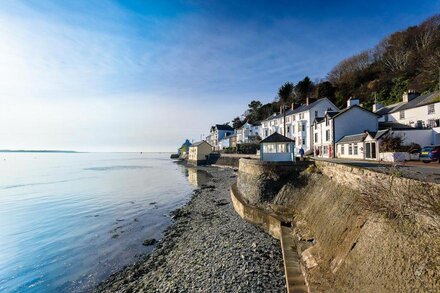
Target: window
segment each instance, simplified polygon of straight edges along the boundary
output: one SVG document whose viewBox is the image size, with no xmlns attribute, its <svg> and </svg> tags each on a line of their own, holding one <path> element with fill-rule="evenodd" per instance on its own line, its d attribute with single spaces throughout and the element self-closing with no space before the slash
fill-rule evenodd
<svg viewBox="0 0 440 293">
<path fill-rule="evenodd" d="M 429 106 L 428 104 L 428 115 L 431 114 L 435 114 L 435 109 L 434 105 L 435 106 L 434 104 L 430 104 Z"/>
<path fill-rule="evenodd" d="M 302 145 L 305 145 L 306 144 L 305 139 L 306 138 L 302 138 Z"/>
<path fill-rule="evenodd" d="M 324 146 L 323 148 L 323 152 L 325 156 L 326 155 L 328 154 L 328 146 Z"/>
<path fill-rule="evenodd" d="M 341 154 L 344 155 L 345 154 L 344 145 L 341 145 Z"/>
<path fill-rule="evenodd" d="M 432 128 L 440 126 L 440 120 L 438 119 L 429 119 L 428 122 L 428 127 Z"/>
<path fill-rule="evenodd" d="M 314 126 L 315 131 L 317 128 L 317 123 L 315 121 Z"/>
<path fill-rule="evenodd" d="M 326 141 L 329 141 L 330 139 L 330 130 L 326 130 Z"/>
<path fill-rule="evenodd" d="M 354 155 L 358 155 L 358 145 L 356 144 L 354 144 Z"/>
<path fill-rule="evenodd" d="M 265 135 L 267 138 L 268 134 L 268 129 L 265 129 Z"/>
<path fill-rule="evenodd" d="M 289 122 L 290 122 L 290 117 L 287 117 L 286 121 Z"/>
<path fill-rule="evenodd" d="M 329 124 L 329 119 L 326 117 L 325 121 L 326 119 L 326 126 L 330 125 Z"/>
<path fill-rule="evenodd" d="M 305 131 L 305 124 L 302 124 L 302 131 Z"/>
<path fill-rule="evenodd" d="M 316 118 L 318 115 L 318 111 L 315 111 L 314 113 Z"/>
<path fill-rule="evenodd" d="M 287 134 L 290 134 L 290 126 L 287 126 Z"/>
<path fill-rule="evenodd" d="M 405 112 L 403 109 L 401 112 L 400 110 L 399 116 L 400 118 L 398 119 L 405 119 Z"/>
<path fill-rule="evenodd" d="M 348 151 L 348 155 L 352 155 L 353 151 L 352 150 L 352 144 L 349 144 Z"/>
<path fill-rule="evenodd" d="M 316 143 L 318 140 L 318 133 L 315 133 L 314 136 L 314 142 Z"/>
</svg>

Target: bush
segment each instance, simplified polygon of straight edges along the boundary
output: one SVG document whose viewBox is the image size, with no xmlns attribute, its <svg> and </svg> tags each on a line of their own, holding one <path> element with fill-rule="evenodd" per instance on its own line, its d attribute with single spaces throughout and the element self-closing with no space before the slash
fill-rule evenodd
<svg viewBox="0 0 440 293">
<path fill-rule="evenodd" d="M 259 144 L 255 144 L 247 143 L 245 144 L 241 144 L 237 145 L 237 153 L 242 154 L 256 154 L 259 149 Z"/>
<path fill-rule="evenodd" d="M 380 151 L 383 152 L 398 152 L 402 150 L 402 146 L 403 138 L 400 136 L 396 135 L 396 136 L 389 133 L 388 133 L 386 134 L 385 134 L 380 143 Z"/>
<path fill-rule="evenodd" d="M 223 152 L 228 154 L 231 153 L 235 153 L 237 152 L 237 148 L 235 147 L 228 147 L 226 148 L 225 149 L 224 147 Z"/>
</svg>

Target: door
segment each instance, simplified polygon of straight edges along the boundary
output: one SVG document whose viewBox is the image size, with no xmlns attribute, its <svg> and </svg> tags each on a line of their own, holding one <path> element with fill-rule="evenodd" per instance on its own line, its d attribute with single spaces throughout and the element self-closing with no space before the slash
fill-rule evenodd
<svg viewBox="0 0 440 293">
<path fill-rule="evenodd" d="M 371 149 L 371 145 L 370 143 L 366 143 L 365 146 L 365 155 L 367 159 L 371 158 L 371 154 L 370 153 Z"/>
<path fill-rule="evenodd" d="M 371 144 L 371 157 L 372 159 L 376 159 L 376 144 L 377 143 L 373 142 Z"/>
</svg>

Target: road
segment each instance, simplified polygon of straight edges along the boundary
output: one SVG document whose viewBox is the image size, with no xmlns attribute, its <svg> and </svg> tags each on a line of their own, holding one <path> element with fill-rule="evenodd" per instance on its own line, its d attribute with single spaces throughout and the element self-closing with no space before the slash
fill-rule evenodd
<svg viewBox="0 0 440 293">
<path fill-rule="evenodd" d="M 338 159 L 334 159 L 312 158 L 318 160 L 322 160 L 340 164 L 350 165 L 377 171 L 384 172 L 391 172 L 390 167 L 395 166 L 398 170 L 404 177 L 416 179 L 423 181 L 431 182 L 440 183 L 440 165 L 438 162 L 434 162 L 427 164 L 422 162 L 414 161 L 402 162 L 396 163 L 358 160 Z"/>
</svg>

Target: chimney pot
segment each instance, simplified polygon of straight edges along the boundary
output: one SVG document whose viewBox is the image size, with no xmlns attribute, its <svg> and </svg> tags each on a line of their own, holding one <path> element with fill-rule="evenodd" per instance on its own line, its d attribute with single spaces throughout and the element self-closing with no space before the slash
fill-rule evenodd
<svg viewBox="0 0 440 293">
<path fill-rule="evenodd" d="M 306 97 L 306 105 L 309 105 L 309 97 Z"/>
</svg>

